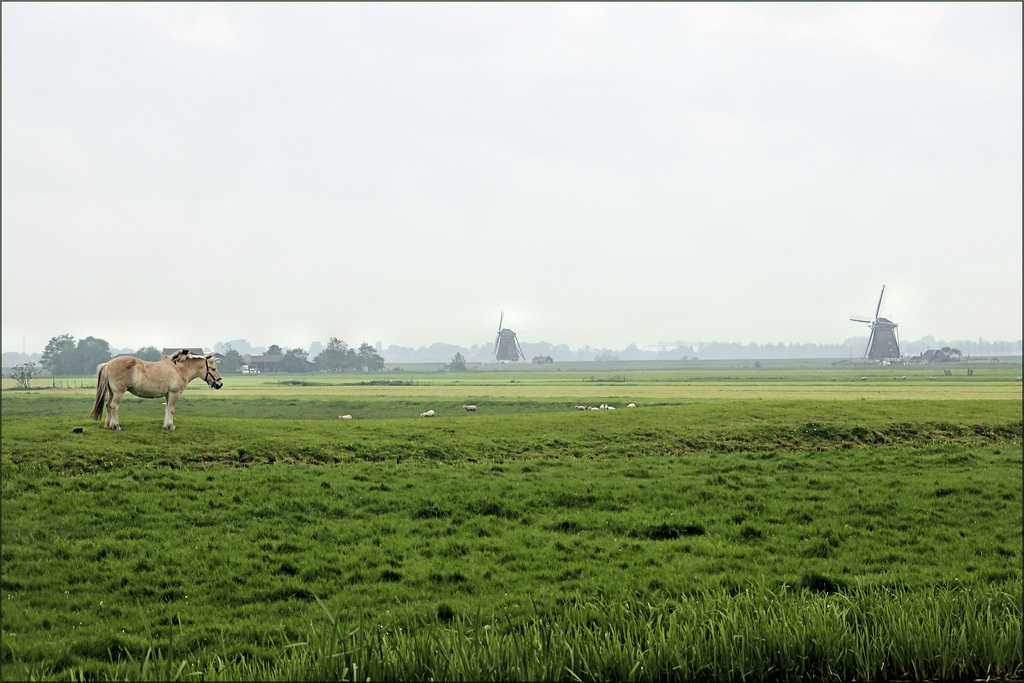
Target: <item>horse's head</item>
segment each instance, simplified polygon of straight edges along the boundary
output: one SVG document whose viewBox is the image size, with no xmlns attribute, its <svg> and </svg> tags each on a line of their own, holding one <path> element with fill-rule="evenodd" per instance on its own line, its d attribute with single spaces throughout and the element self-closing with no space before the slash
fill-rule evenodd
<svg viewBox="0 0 1024 683">
<path fill-rule="evenodd" d="M 206 365 L 206 373 L 204 379 L 208 385 L 215 389 L 220 389 L 223 385 L 223 381 L 217 369 L 215 360 L 212 354 L 204 357 Z"/>
</svg>

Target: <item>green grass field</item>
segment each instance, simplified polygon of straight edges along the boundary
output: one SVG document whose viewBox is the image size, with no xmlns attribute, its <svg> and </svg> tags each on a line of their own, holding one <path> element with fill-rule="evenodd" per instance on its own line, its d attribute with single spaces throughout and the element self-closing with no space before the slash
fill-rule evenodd
<svg viewBox="0 0 1024 683">
<path fill-rule="evenodd" d="M 178 404 L 176 432 L 163 432 L 161 400 L 124 399 L 119 433 L 87 419 L 93 391 L 87 387 L 16 391 L 4 381 L 2 399 L 2 673 L 4 679 L 285 680 L 771 680 L 1018 679 L 1022 676 L 1022 405 L 1018 366 L 937 372 L 872 370 L 793 365 L 755 369 L 720 365 L 707 369 L 622 366 L 609 371 L 563 369 L 306 377 L 232 376 L 218 393 L 195 381 Z M 616 411 L 577 411 L 574 405 L 614 404 Z"/>
</svg>

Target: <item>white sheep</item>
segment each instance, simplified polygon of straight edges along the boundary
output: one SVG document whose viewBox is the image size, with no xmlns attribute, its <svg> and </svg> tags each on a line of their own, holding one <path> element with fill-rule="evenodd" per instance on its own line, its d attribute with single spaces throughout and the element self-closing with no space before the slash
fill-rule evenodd
<svg viewBox="0 0 1024 683">
<path fill-rule="evenodd" d="M 351 417 L 353 416 L 349 414 L 347 415 L 343 415 L 339 416 L 339 419 L 345 420 L 349 420 L 354 419 Z"/>
<path fill-rule="evenodd" d="M 474 412 L 478 409 L 476 405 L 463 405 L 463 408 L 468 412 Z"/>
<path fill-rule="evenodd" d="M 428 417 L 434 417 L 436 413 L 432 409 L 425 412 L 421 413 L 421 417 L 425 418 Z"/>
<path fill-rule="evenodd" d="M 634 403 L 630 403 L 625 407 L 630 408 L 636 408 L 636 404 Z"/>
</svg>

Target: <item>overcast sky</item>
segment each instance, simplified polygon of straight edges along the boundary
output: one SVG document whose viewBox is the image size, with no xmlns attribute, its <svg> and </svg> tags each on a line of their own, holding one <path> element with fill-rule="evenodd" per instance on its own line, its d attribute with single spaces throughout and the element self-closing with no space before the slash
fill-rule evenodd
<svg viewBox="0 0 1024 683">
<path fill-rule="evenodd" d="M 38 352 L 59 333 L 105 338 L 113 347 L 205 346 L 239 338 L 261 346 L 304 347 L 335 335 L 351 344 L 490 343 L 501 311 L 521 341 L 613 348 L 681 341 L 837 343 L 869 332 L 850 315 L 873 315 L 882 285 L 888 285 L 881 313 L 899 323 L 901 338 L 1018 340 L 1022 329 L 1022 4 L 966 4 L 433 4 L 2 4 L 2 350 Z"/>
</svg>

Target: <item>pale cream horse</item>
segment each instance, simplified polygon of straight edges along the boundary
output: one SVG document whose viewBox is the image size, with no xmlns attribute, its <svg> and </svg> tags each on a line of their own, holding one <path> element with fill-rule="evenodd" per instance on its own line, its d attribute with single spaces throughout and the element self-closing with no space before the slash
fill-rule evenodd
<svg viewBox="0 0 1024 683">
<path fill-rule="evenodd" d="M 166 409 L 163 427 L 169 430 L 174 430 L 173 418 L 175 407 L 179 397 L 193 379 L 201 376 L 207 384 L 215 389 L 223 387 L 223 381 L 217 370 L 214 357 L 193 354 L 184 349 L 171 356 L 164 356 L 160 361 L 150 362 L 128 356 L 119 357 L 97 366 L 97 384 L 95 404 L 91 414 L 91 419 L 98 420 L 103 414 L 104 402 L 106 409 L 105 427 L 116 430 L 121 430 L 118 419 L 118 407 L 126 391 L 143 398 L 166 397 Z"/>
</svg>

